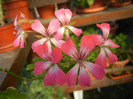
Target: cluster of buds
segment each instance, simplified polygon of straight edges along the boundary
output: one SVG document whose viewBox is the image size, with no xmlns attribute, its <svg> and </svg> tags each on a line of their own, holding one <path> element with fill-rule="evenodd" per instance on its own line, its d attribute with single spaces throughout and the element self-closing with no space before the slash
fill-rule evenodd
<svg viewBox="0 0 133 99">
<path fill-rule="evenodd" d="M 105 53 L 106 51 L 109 61 L 110 65 L 118 60 L 116 55 L 111 52 L 108 48 L 109 47 L 118 48 L 116 47 L 120 47 L 117 45 L 110 39 L 107 40 L 110 31 L 110 27 L 108 23 L 97 24 L 97 28 L 98 26 L 103 32 L 103 36 L 96 34 L 84 35 L 81 37 L 80 48 L 76 48 L 76 47 L 71 39 L 70 32 L 76 34 L 74 35 L 79 36 L 82 34 L 82 30 L 74 27 L 70 25 L 70 21 L 72 16 L 72 12 L 68 9 L 60 9 L 56 11 L 55 12 L 55 19 L 51 20 L 49 24 L 47 30 L 38 19 L 35 19 L 31 25 L 31 29 L 35 32 L 39 33 L 41 35 L 39 40 L 35 41 L 32 45 L 33 52 L 38 53 L 36 54 L 44 60 L 45 61 L 39 61 L 35 63 L 35 67 L 34 68 L 33 73 L 37 75 L 41 74 L 45 71 L 47 71 L 47 73 L 44 78 L 44 85 L 47 86 L 49 85 L 52 86 L 55 84 L 62 85 L 66 83 L 70 86 L 72 86 L 76 84 L 78 78 L 78 84 L 82 86 L 89 86 L 91 85 L 91 81 L 90 77 L 88 73 L 89 72 L 98 80 L 102 79 L 104 77 L 105 73 L 104 69 L 107 67 L 106 58 L 107 58 Z M 75 65 L 65 74 L 62 70 L 58 65 L 58 64 L 62 59 L 62 53 L 69 56 L 69 57 L 73 58 L 74 62 Z M 17 30 L 17 37 L 15 41 L 14 42 L 14 46 L 16 46 L 20 45 L 21 48 L 25 47 L 24 46 L 25 33 L 26 33 L 18 24 L 17 18 L 16 16 L 14 23 L 15 27 Z M 96 47 L 99 47 L 100 52 L 96 59 L 95 63 L 89 62 L 86 59 L 91 51 Z M 62 39 L 63 35 L 65 35 L 65 40 Z"/>
</svg>

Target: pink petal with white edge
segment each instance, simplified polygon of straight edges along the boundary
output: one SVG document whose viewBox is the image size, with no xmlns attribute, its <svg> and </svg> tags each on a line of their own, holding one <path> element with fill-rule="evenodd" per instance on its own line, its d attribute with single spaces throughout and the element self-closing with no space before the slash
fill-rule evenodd
<svg viewBox="0 0 133 99">
<path fill-rule="evenodd" d="M 50 39 L 53 44 L 57 47 L 61 48 L 62 44 L 66 42 L 62 40 L 58 40 L 58 41 L 54 38 L 52 38 Z"/>
<path fill-rule="evenodd" d="M 78 83 L 82 86 L 88 86 L 88 88 L 91 84 L 91 81 L 87 71 L 86 71 L 84 67 L 80 67 L 80 70 L 78 79 Z"/>
<path fill-rule="evenodd" d="M 60 20 L 63 25 L 67 25 L 70 21 L 72 16 L 72 12 L 68 9 L 62 9 L 64 8 L 60 9 L 56 11 L 55 12 L 55 16 Z"/>
<path fill-rule="evenodd" d="M 66 42 L 62 44 L 61 50 L 68 55 L 76 60 L 80 59 L 79 58 L 77 50 L 74 44 L 70 38 L 67 38 Z"/>
<path fill-rule="evenodd" d="M 115 62 L 119 60 L 118 59 L 116 55 L 112 53 L 109 49 L 105 48 L 104 48 L 108 55 L 110 65 L 111 64 Z"/>
<path fill-rule="evenodd" d="M 64 85 L 62 84 L 66 83 L 66 76 L 64 72 L 56 65 L 58 64 L 54 64 L 54 68 L 56 77 L 56 83 L 60 85 Z"/>
<path fill-rule="evenodd" d="M 44 85 L 46 86 L 50 86 L 48 85 L 53 86 L 55 84 L 56 78 L 55 69 L 53 65 L 52 68 L 51 66 L 44 78 Z"/>
<path fill-rule="evenodd" d="M 72 26 L 68 26 L 68 27 L 76 36 L 80 36 L 82 32 L 82 29 L 79 29 Z"/>
<path fill-rule="evenodd" d="M 42 35 L 47 36 L 49 35 L 46 34 L 46 30 L 42 24 L 37 18 L 36 20 L 35 18 L 34 23 L 31 24 L 31 28 L 35 31 L 42 34 Z"/>
<path fill-rule="evenodd" d="M 103 48 L 101 48 L 101 50 L 99 54 L 96 59 L 95 63 L 99 65 L 105 69 L 107 66 L 106 60 L 106 56 L 105 52 Z"/>
<path fill-rule="evenodd" d="M 43 39 L 38 40 L 34 42 L 33 41 L 32 48 L 33 52 L 36 52 L 36 47 L 39 45 L 43 45 L 44 41 L 45 43 L 47 39 L 45 38 L 41 38 Z"/>
<path fill-rule="evenodd" d="M 50 59 L 48 51 L 48 47 L 46 43 L 43 43 L 43 45 L 38 45 L 36 49 L 36 52 L 39 56 L 40 57 L 45 60 L 50 61 Z"/>
<path fill-rule="evenodd" d="M 106 40 L 108 41 L 104 41 L 106 42 L 102 45 L 110 47 L 117 48 L 120 46 L 116 44 L 110 39 Z"/>
<path fill-rule="evenodd" d="M 100 80 L 104 77 L 105 73 L 104 69 L 100 66 L 100 65 L 88 62 L 84 61 L 83 62 L 83 63 L 85 66 L 94 77 L 98 80 Z"/>
<path fill-rule="evenodd" d="M 21 37 L 20 48 L 24 48 L 24 36 L 22 34 Z"/>
<path fill-rule="evenodd" d="M 83 59 L 90 53 L 88 52 L 91 52 L 94 47 L 93 40 L 88 38 L 88 37 L 89 36 L 85 35 L 81 38 L 80 51 L 80 59 L 84 60 Z"/>
<path fill-rule="evenodd" d="M 39 61 L 41 62 L 37 62 L 35 65 L 33 73 L 37 75 L 41 74 L 42 72 L 43 74 L 43 70 L 44 71 L 49 67 L 51 67 L 49 66 L 53 63 L 50 61 L 45 62 L 41 61 L 43 62 Z"/>
<path fill-rule="evenodd" d="M 110 31 L 110 25 L 107 23 L 103 23 L 101 24 L 96 24 L 98 28 L 99 27 L 103 32 L 103 36 L 105 41 L 107 39 Z"/>
<path fill-rule="evenodd" d="M 13 45 L 15 47 L 19 46 L 21 37 L 20 35 L 14 40 Z"/>
<path fill-rule="evenodd" d="M 50 35 L 57 31 L 60 27 L 60 22 L 56 19 L 52 19 L 54 20 L 50 21 L 47 31 L 49 35 Z"/>
<path fill-rule="evenodd" d="M 62 37 L 64 33 L 65 29 L 66 28 L 62 27 L 55 33 L 54 37 L 56 40 L 60 40 Z"/>
<path fill-rule="evenodd" d="M 77 78 L 79 66 L 78 62 L 71 70 L 70 69 L 66 75 L 67 80 L 67 84 L 70 86 L 71 86 L 75 85 Z"/>
<path fill-rule="evenodd" d="M 93 40 L 94 45 L 96 46 L 100 45 L 104 43 L 104 40 L 102 36 L 98 34 L 91 34 L 87 36 L 89 37 L 88 38 Z"/>
<path fill-rule="evenodd" d="M 18 21 L 17 18 L 18 20 L 18 15 L 17 15 L 14 20 L 14 26 L 17 26 L 18 25 Z"/>
<path fill-rule="evenodd" d="M 53 64 L 54 62 L 54 64 L 60 62 L 60 61 L 62 58 L 62 56 L 60 48 L 56 47 L 58 48 L 54 48 L 51 54 L 51 59 Z"/>
</svg>

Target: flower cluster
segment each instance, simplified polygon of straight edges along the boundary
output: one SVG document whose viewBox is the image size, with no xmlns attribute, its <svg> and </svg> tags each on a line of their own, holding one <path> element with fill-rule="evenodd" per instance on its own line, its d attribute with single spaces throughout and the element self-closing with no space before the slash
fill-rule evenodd
<svg viewBox="0 0 133 99">
<path fill-rule="evenodd" d="M 70 31 L 76 35 L 76 36 L 80 36 L 82 34 L 82 30 L 74 27 L 70 25 L 70 21 L 72 16 L 72 12 L 68 9 L 60 9 L 56 11 L 55 10 L 55 14 L 56 18 L 50 21 L 48 28 L 45 28 L 42 24 L 38 19 L 35 19 L 31 25 L 32 30 L 40 34 L 41 36 L 39 40 L 35 41 L 32 45 L 33 52 L 37 53 L 37 55 L 43 59 L 45 60 L 36 62 L 33 72 L 34 74 L 38 75 L 42 73 L 47 70 L 47 73 L 44 78 L 44 84 L 45 86 L 49 85 L 52 86 L 56 83 L 57 84 L 62 85 L 66 83 L 70 86 L 72 86 L 76 84 L 78 77 L 78 83 L 82 86 L 89 86 L 91 85 L 91 81 L 90 77 L 88 73 L 89 72 L 98 80 L 102 79 L 104 77 L 105 71 L 103 70 L 107 67 L 106 58 L 107 58 L 105 52 L 106 52 L 108 56 L 109 62 L 111 64 L 118 60 L 116 55 L 115 55 L 106 47 L 112 47 L 116 48 L 120 46 L 117 45 L 110 39 L 107 40 L 110 30 L 110 27 L 108 23 L 97 24 L 97 28 L 98 26 L 103 32 L 103 36 L 102 36 L 98 34 L 83 35 L 81 39 L 80 46 L 80 48 L 76 48 L 76 47 L 71 39 L 70 34 L 69 36 Z M 73 58 L 75 64 L 66 74 L 59 68 L 58 63 L 61 61 L 62 57 L 62 52 L 72 58 Z M 24 46 L 24 37 L 25 31 L 22 30 L 19 26 L 17 22 L 17 18 L 16 16 L 14 23 L 15 26 L 18 31 L 17 37 L 15 41 L 14 42 L 14 46 L 18 46 L 20 43 L 20 47 L 23 48 Z M 95 63 L 89 62 L 86 59 L 91 51 L 97 46 L 100 50 L 100 52 L 96 59 Z M 65 40 L 62 40 L 63 34 L 65 34 Z"/>
</svg>

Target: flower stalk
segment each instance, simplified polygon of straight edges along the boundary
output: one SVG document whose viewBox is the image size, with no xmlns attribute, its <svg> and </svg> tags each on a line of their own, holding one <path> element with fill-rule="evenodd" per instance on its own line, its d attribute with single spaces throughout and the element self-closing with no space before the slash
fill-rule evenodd
<svg viewBox="0 0 133 99">
<path fill-rule="evenodd" d="M 2 0 L 0 0 L 0 23 L 2 27 L 5 23 L 4 20 L 4 18 L 2 6 Z"/>
</svg>

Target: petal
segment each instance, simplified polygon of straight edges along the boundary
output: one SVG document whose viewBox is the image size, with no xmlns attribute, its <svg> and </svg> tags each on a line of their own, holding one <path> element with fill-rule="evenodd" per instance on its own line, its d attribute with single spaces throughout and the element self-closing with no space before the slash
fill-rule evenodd
<svg viewBox="0 0 133 99">
<path fill-rule="evenodd" d="M 96 59 L 95 63 L 101 66 L 105 69 L 107 66 L 106 59 L 106 55 L 103 48 L 101 48 L 101 50 L 97 58 Z"/>
<path fill-rule="evenodd" d="M 60 61 L 62 58 L 62 56 L 60 48 L 56 47 L 58 48 L 54 48 L 51 54 L 51 57 L 52 63 L 56 63 L 60 62 Z"/>
<path fill-rule="evenodd" d="M 14 40 L 13 45 L 15 47 L 19 46 L 20 42 L 21 35 L 20 37 L 20 35 Z"/>
<path fill-rule="evenodd" d="M 76 60 L 78 60 L 79 59 L 77 50 L 74 44 L 70 38 L 67 38 L 66 42 L 62 44 L 62 48 L 61 46 L 62 51 L 68 55 Z"/>
<path fill-rule="evenodd" d="M 96 24 L 98 28 L 99 27 L 103 32 L 103 36 L 105 41 L 107 39 L 110 31 L 110 25 L 107 23 L 103 23 L 101 24 Z"/>
<path fill-rule="evenodd" d="M 111 39 L 106 40 L 108 41 L 104 41 L 106 42 L 102 45 L 107 46 L 115 48 L 118 48 L 119 46 L 120 45 L 116 45 Z"/>
<path fill-rule="evenodd" d="M 90 53 L 88 52 L 92 52 L 91 51 L 94 47 L 93 40 L 88 38 L 88 37 L 89 36 L 85 35 L 81 38 L 80 51 L 80 59 L 84 60 L 83 59 Z"/>
<path fill-rule="evenodd" d="M 82 32 L 82 29 L 79 29 L 72 26 L 68 26 L 68 27 L 76 36 L 80 36 Z"/>
<path fill-rule="evenodd" d="M 55 69 L 52 65 L 52 68 L 51 66 L 44 78 L 44 85 L 47 86 L 49 85 L 52 86 L 55 84 L 56 78 Z"/>
<path fill-rule="evenodd" d="M 58 64 L 54 64 L 55 73 L 56 77 L 56 83 L 60 85 L 64 85 L 62 84 L 66 83 L 66 76 L 64 72 L 56 65 Z"/>
<path fill-rule="evenodd" d="M 58 40 L 58 41 L 54 38 L 52 38 L 50 39 L 53 44 L 57 47 L 61 48 L 62 44 L 66 42 L 62 40 Z"/>
<path fill-rule="evenodd" d="M 33 73 L 37 75 L 42 73 L 44 71 L 49 67 L 51 67 L 49 66 L 53 63 L 50 61 L 45 62 L 41 61 L 43 62 L 36 62 Z"/>
<path fill-rule="evenodd" d="M 48 51 L 48 47 L 46 43 L 43 43 L 43 45 L 38 45 L 36 49 L 36 52 L 39 56 L 40 57 L 45 60 L 49 61 L 50 59 Z"/>
<path fill-rule="evenodd" d="M 55 33 L 54 37 L 56 40 L 60 40 L 62 37 L 64 33 L 65 29 L 66 28 L 62 27 Z"/>
<path fill-rule="evenodd" d="M 91 85 L 91 81 L 89 76 L 86 70 L 84 69 L 86 68 L 80 67 L 80 70 L 78 79 L 78 83 L 82 86 L 90 86 Z"/>
<path fill-rule="evenodd" d="M 102 45 L 100 44 L 104 43 L 104 40 L 102 36 L 98 34 L 92 34 L 87 37 L 90 39 L 92 39 L 95 46 Z"/>
<path fill-rule="evenodd" d="M 71 70 L 70 69 L 66 75 L 67 80 L 67 84 L 70 86 L 71 86 L 75 85 L 77 78 L 79 66 L 79 64 L 76 64 Z"/>
<path fill-rule="evenodd" d="M 68 9 L 62 9 L 64 8 L 60 9 L 56 11 L 55 12 L 55 16 L 60 20 L 63 25 L 67 25 L 70 21 L 72 16 L 72 12 Z"/>
<path fill-rule="evenodd" d="M 14 20 L 14 26 L 17 26 L 18 25 L 18 21 L 17 18 L 18 20 L 18 15 L 17 14 Z"/>
<path fill-rule="evenodd" d="M 85 66 L 94 77 L 98 80 L 102 79 L 104 77 L 105 71 L 104 70 L 100 65 L 88 62 L 84 61 L 83 62 L 83 63 Z"/>
<path fill-rule="evenodd" d="M 24 48 L 24 38 L 22 34 L 21 37 L 20 48 Z"/>
<path fill-rule="evenodd" d="M 42 24 L 39 20 L 35 19 L 34 21 L 35 22 L 31 24 L 31 28 L 35 31 L 42 34 L 42 35 L 47 36 L 46 31 L 46 30 Z"/>
<path fill-rule="evenodd" d="M 47 39 L 46 38 L 42 38 L 42 39 L 36 41 L 32 44 L 32 48 L 33 52 L 36 52 L 36 49 L 38 45 L 43 45 L 44 41 L 45 43 Z"/>
<path fill-rule="evenodd" d="M 60 22 L 56 19 L 52 19 L 54 20 L 50 21 L 49 25 L 47 30 L 49 34 L 50 35 L 57 31 L 60 27 Z"/>
<path fill-rule="evenodd" d="M 109 49 L 105 48 L 104 48 L 108 55 L 110 65 L 111 64 L 115 62 L 119 60 L 118 59 L 116 55 L 112 53 Z"/>
</svg>

